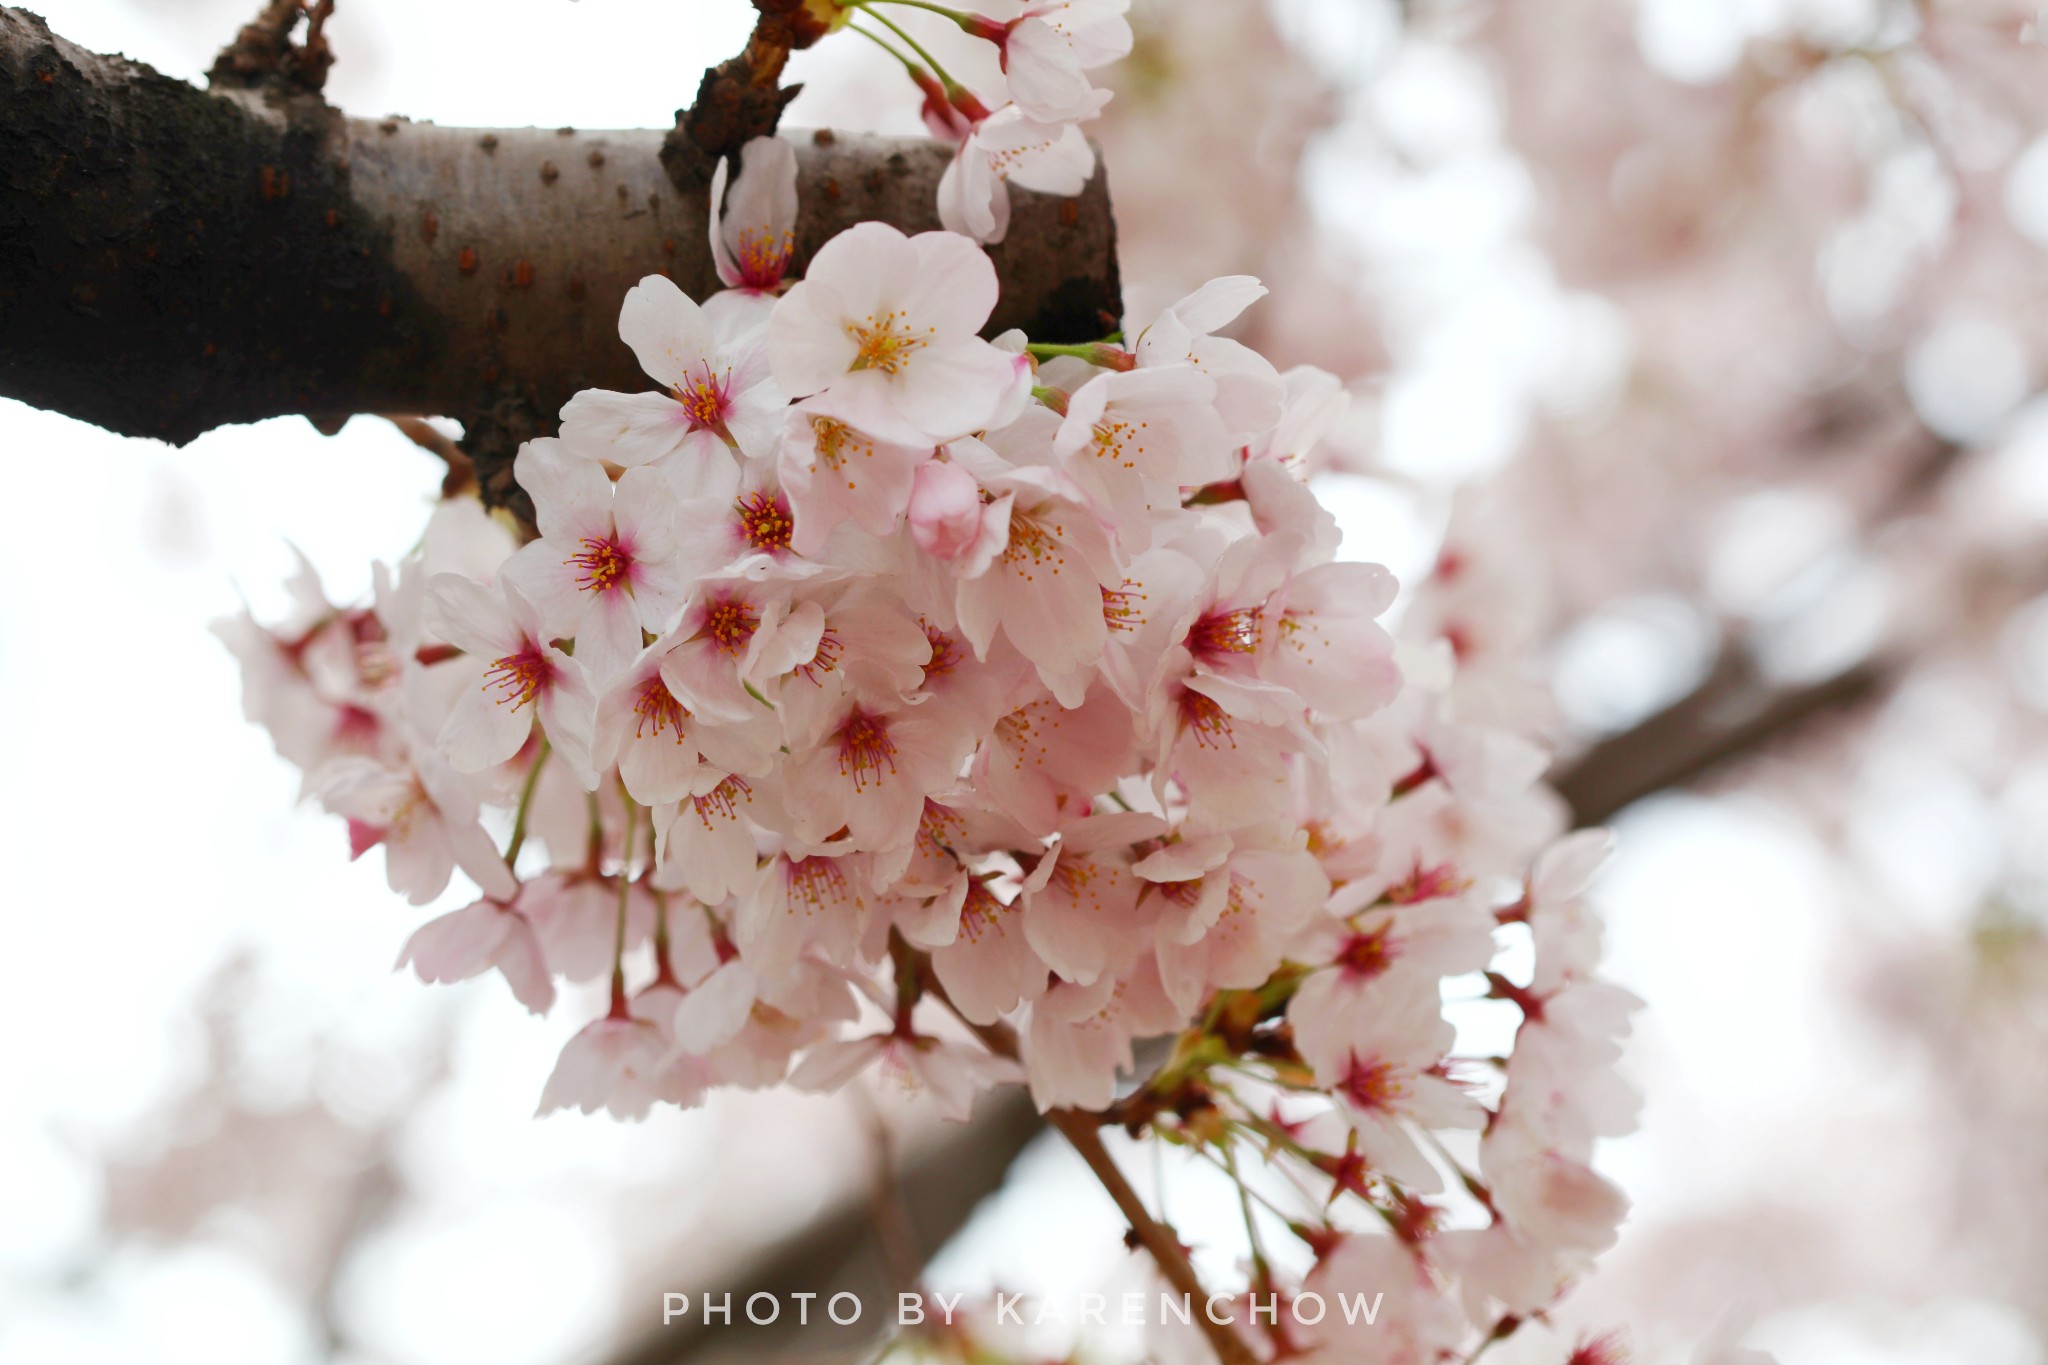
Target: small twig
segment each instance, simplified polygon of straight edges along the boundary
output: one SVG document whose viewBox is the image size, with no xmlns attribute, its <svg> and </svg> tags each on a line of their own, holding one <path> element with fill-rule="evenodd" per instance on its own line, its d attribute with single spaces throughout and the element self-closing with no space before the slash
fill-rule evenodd
<svg viewBox="0 0 2048 1365">
<path fill-rule="evenodd" d="M 234 40 L 218 54 L 209 72 L 209 85 L 218 88 L 260 89 L 272 85 L 291 93 L 318 94 L 335 59 L 324 34 L 324 23 L 334 9 L 334 0 L 266 0 L 257 17 L 239 30 Z M 308 21 L 305 42 L 294 46 L 289 37 L 303 16 Z"/>
<path fill-rule="evenodd" d="M 754 0 L 760 16 L 742 53 L 705 71 L 692 106 L 677 111 L 676 127 L 667 134 L 659 157 L 676 187 L 687 193 L 707 185 L 720 158 L 736 156 L 749 139 L 774 133 L 782 112 L 802 87 L 780 85 L 781 74 L 791 52 L 811 45 L 828 30 L 804 7 Z"/>
<path fill-rule="evenodd" d="M 1045 1117 L 1079 1154 L 1119 1208 L 1133 1234 L 1175 1290 L 1206 1306 L 1209 1296 L 1194 1269 L 1185 1246 L 1171 1230 L 1153 1218 L 1102 1142 L 1098 1131 L 1105 1117 L 1094 1112 L 1062 1108 L 1049 1111 Z M 1259 1365 L 1251 1347 L 1226 1324 L 1213 1321 L 1205 1310 L 1195 1318 L 1222 1365 Z M 997 1054 L 1015 1060 L 1020 1056 L 1015 1032 L 1002 1022 L 980 1026 L 965 1019 L 934 980 L 930 992 Z"/>
<path fill-rule="evenodd" d="M 1099 1135 L 1096 1116 L 1080 1111 L 1062 1109 L 1049 1112 L 1048 1120 L 1073 1146 L 1117 1205 L 1138 1240 L 1176 1291 L 1206 1305 L 1208 1294 L 1192 1267 L 1187 1251 L 1174 1233 L 1153 1219 L 1104 1146 Z M 1198 1323 L 1223 1365 L 1256 1365 L 1257 1359 L 1250 1347 L 1229 1325 L 1212 1321 L 1206 1310 L 1195 1315 Z"/>
<path fill-rule="evenodd" d="M 422 417 L 398 414 L 380 414 L 417 445 L 442 459 L 448 467 L 441 489 L 444 498 L 457 497 L 477 490 L 477 481 L 473 463 L 459 445 Z"/>
<path fill-rule="evenodd" d="M 885 1120 L 869 1093 L 863 1089 L 859 1092 L 866 1112 L 874 1156 L 873 1183 L 871 1193 L 875 1239 L 892 1291 L 899 1295 L 915 1289 L 923 1259 L 918 1253 L 917 1243 L 895 1167 L 892 1139 Z"/>
</svg>

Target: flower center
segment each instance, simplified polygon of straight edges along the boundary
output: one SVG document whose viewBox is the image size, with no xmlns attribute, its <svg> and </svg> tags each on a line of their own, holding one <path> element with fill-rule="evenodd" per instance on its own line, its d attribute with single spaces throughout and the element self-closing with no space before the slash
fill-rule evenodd
<svg viewBox="0 0 2048 1365">
<path fill-rule="evenodd" d="M 879 786 L 886 774 L 894 774 L 896 748 L 883 721 L 856 708 L 839 730 L 839 766 L 841 774 L 851 778 L 857 793 L 871 786 Z"/>
<path fill-rule="evenodd" d="M 834 909 L 845 899 L 845 876 L 834 858 L 827 856 L 812 856 L 788 862 L 787 880 L 791 910 L 811 914 Z"/>
<path fill-rule="evenodd" d="M 707 830 L 712 829 L 714 819 L 729 823 L 736 819 L 741 805 L 751 801 L 751 787 L 745 780 L 735 775 L 728 775 L 711 792 L 691 798 L 696 814 Z"/>
<path fill-rule="evenodd" d="M 846 329 L 857 344 L 857 353 L 850 370 L 874 369 L 890 377 L 900 373 L 916 350 L 928 345 L 935 328 L 928 328 L 926 337 L 918 337 L 911 332 L 905 314 L 900 310 L 878 315 L 870 315 L 861 323 L 847 322 Z"/>
<path fill-rule="evenodd" d="M 728 407 L 729 370 L 725 376 L 714 375 L 707 367 L 692 375 L 685 383 L 676 385 L 673 391 L 692 430 L 711 430 L 723 436 L 726 432 L 725 418 Z"/>
<path fill-rule="evenodd" d="M 844 644 L 834 628 L 827 627 L 823 632 L 812 660 L 791 670 L 816 686 L 823 687 L 821 676 L 835 671 L 839 660 L 844 651 Z"/>
<path fill-rule="evenodd" d="M 740 231 L 735 258 L 744 286 L 758 289 L 771 290 L 777 287 L 788 267 L 793 248 L 793 235 L 787 232 L 778 232 L 771 225 L 758 228 L 745 228 Z"/>
<path fill-rule="evenodd" d="M 1370 1111 L 1390 1111 L 1411 1092 L 1399 1068 L 1376 1057 L 1369 1062 L 1361 1060 L 1354 1053 L 1347 1073 L 1339 1089 L 1358 1108 Z"/>
<path fill-rule="evenodd" d="M 960 654 L 953 639 L 947 632 L 940 630 L 921 620 L 920 624 L 923 629 L 931 650 L 930 659 L 923 665 L 923 677 L 925 681 L 950 674 L 960 662 Z"/>
<path fill-rule="evenodd" d="M 1096 457 L 1112 461 L 1126 469 L 1136 469 L 1138 457 L 1146 452 L 1140 433 L 1149 425 L 1143 422 L 1135 423 L 1106 417 L 1093 426 L 1093 446 Z"/>
<path fill-rule="evenodd" d="M 759 624 L 759 616 L 747 603 L 736 598 L 724 598 L 707 606 L 704 631 L 724 653 L 737 654 L 749 643 Z"/>
<path fill-rule="evenodd" d="M 962 908 L 960 936 L 969 943 L 977 943 L 983 934 L 994 929 L 1000 917 L 1010 909 L 991 892 L 986 883 L 977 878 L 970 878 Z"/>
<path fill-rule="evenodd" d="M 659 736 L 665 729 L 673 730 L 676 743 L 681 744 L 685 739 L 684 722 L 691 718 L 692 713 L 673 696 L 659 675 L 655 673 L 642 686 L 633 707 L 637 719 L 634 737 Z"/>
<path fill-rule="evenodd" d="M 1249 655 L 1257 651 L 1261 635 L 1262 610 L 1259 606 L 1206 614 L 1190 630 L 1187 639 L 1188 649 L 1199 658 L 1212 659 L 1228 654 Z"/>
<path fill-rule="evenodd" d="M 760 492 L 750 492 L 739 497 L 734 504 L 741 535 L 754 550 L 766 553 L 776 553 L 788 550 L 793 530 L 793 521 L 790 511 L 780 498 Z"/>
<path fill-rule="evenodd" d="M 1355 935 L 1345 946 L 1336 961 L 1351 976 L 1368 979 L 1378 976 L 1390 966 L 1396 955 L 1396 945 L 1390 941 L 1387 926 L 1381 924 L 1369 933 Z"/>
<path fill-rule="evenodd" d="M 1179 700 L 1179 713 L 1183 729 L 1192 731 L 1199 746 L 1205 748 L 1235 747 L 1231 719 L 1215 700 L 1192 689 L 1184 689 Z"/>
<path fill-rule="evenodd" d="M 586 537 L 580 543 L 583 549 L 563 562 L 579 569 L 577 581 L 579 590 L 601 592 L 625 585 L 629 578 L 633 560 L 623 547 L 613 540 Z"/>
<path fill-rule="evenodd" d="M 520 651 L 498 658 L 484 674 L 483 689 L 499 691 L 495 701 L 501 705 L 509 701 L 514 712 L 533 700 L 551 683 L 553 667 L 537 644 L 529 641 Z"/>
<path fill-rule="evenodd" d="M 855 453 L 870 461 L 875 453 L 874 445 L 844 423 L 830 417 L 814 416 L 810 419 L 814 433 L 819 464 L 836 476 L 846 477 L 846 488 L 850 491 L 857 489 L 857 480 L 846 475 Z"/>
<path fill-rule="evenodd" d="M 1049 531 L 1046 526 L 1031 516 L 1013 513 L 1003 557 L 1005 565 L 1021 573 L 1025 581 L 1032 581 L 1037 570 L 1043 568 L 1057 574 L 1064 565 L 1064 546 L 1059 538 L 1063 533 L 1063 525 L 1054 524 Z"/>
<path fill-rule="evenodd" d="M 1410 904 L 1455 895 L 1467 888 L 1471 881 L 1459 876 L 1456 868 L 1448 863 L 1425 868 L 1418 859 L 1406 880 L 1389 887 L 1384 894 L 1385 899 L 1394 904 Z"/>
<path fill-rule="evenodd" d="M 1111 590 L 1104 586 L 1101 591 L 1105 624 L 1110 630 L 1131 633 L 1141 629 L 1145 623 L 1143 604 L 1147 596 L 1141 591 L 1133 591 L 1141 586 L 1133 580 L 1125 579 L 1118 590 Z"/>
</svg>

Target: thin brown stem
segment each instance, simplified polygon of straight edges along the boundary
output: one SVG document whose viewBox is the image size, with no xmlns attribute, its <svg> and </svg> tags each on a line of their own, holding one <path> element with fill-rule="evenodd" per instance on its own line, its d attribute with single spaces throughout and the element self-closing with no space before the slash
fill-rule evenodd
<svg viewBox="0 0 2048 1365">
<path fill-rule="evenodd" d="M 477 486 L 476 473 L 471 459 L 454 440 L 444 434 L 423 417 L 399 414 L 380 414 L 417 445 L 442 459 L 448 467 L 442 483 L 443 498 L 460 496 L 475 490 Z"/>
<path fill-rule="evenodd" d="M 1205 1306 L 1193 1316 L 1223 1365 L 1257 1365 L 1257 1358 L 1248 1344 L 1225 1323 L 1214 1322 L 1205 1310 L 1209 1295 L 1193 1268 L 1187 1250 L 1175 1233 L 1155 1219 L 1109 1154 L 1098 1132 L 1105 1119 L 1100 1113 L 1065 1108 L 1050 1110 L 1045 1117 L 1079 1154 L 1119 1208 L 1134 1236 L 1150 1255 L 1172 1288 Z M 930 993 L 944 1004 L 994 1052 L 1014 1060 L 1020 1057 L 1015 1032 L 1001 1022 L 986 1026 L 974 1025 L 958 1012 L 934 978 Z"/>
<path fill-rule="evenodd" d="M 1173 1289 L 1206 1306 L 1208 1294 L 1192 1267 L 1187 1251 L 1175 1234 L 1154 1219 L 1101 1142 L 1095 1115 L 1080 1111 L 1062 1109 L 1049 1112 L 1048 1120 L 1069 1141 L 1117 1205 L 1140 1244 L 1147 1250 Z M 1223 1365 L 1256 1365 L 1257 1358 L 1248 1344 L 1227 1325 L 1212 1321 L 1205 1309 L 1193 1315 Z"/>
</svg>

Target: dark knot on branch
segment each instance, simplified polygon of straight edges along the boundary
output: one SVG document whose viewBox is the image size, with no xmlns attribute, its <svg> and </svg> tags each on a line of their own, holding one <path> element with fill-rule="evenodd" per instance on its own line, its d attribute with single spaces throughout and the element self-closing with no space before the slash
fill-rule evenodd
<svg viewBox="0 0 2048 1365">
<path fill-rule="evenodd" d="M 699 191 L 708 185 L 719 159 L 736 155 L 748 140 L 774 133 L 785 108 L 801 90 L 801 86 L 781 87 L 780 78 L 790 52 L 807 47 L 825 34 L 834 8 L 829 0 L 753 0 L 760 16 L 743 52 L 705 71 L 693 105 L 677 111 L 675 128 L 667 135 L 659 156 L 671 180 L 684 194 Z"/>
</svg>

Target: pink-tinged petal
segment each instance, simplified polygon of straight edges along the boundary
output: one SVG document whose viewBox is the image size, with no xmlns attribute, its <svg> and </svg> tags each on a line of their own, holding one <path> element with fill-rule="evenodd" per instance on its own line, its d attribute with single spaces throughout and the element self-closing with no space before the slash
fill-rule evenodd
<svg viewBox="0 0 2048 1365">
<path fill-rule="evenodd" d="M 582 667 L 593 687 L 605 688 L 633 661 L 643 647 L 639 606 L 629 592 L 621 586 L 585 594 L 590 599 L 576 634 L 576 660 Z"/>
<path fill-rule="evenodd" d="M 511 759 L 527 741 L 535 715 L 535 706 L 529 702 L 520 706 L 480 681 L 460 695 L 439 735 L 438 748 L 457 772 L 478 772 Z"/>
<path fill-rule="evenodd" d="M 741 285 L 744 281 L 734 256 L 731 244 L 726 239 L 721 225 L 730 171 L 730 158 L 720 155 L 713 169 L 709 198 L 710 211 L 708 228 L 715 270 L 721 282 L 729 288 Z"/>
<path fill-rule="evenodd" d="M 674 549 L 677 502 L 672 480 L 662 471 L 651 469 L 628 469 L 615 484 L 611 513 L 618 541 L 636 562 L 666 559 Z"/>
<path fill-rule="evenodd" d="M 1048 194 L 1071 196 L 1080 194 L 1095 171 L 1095 158 L 1093 148 L 1075 124 L 1068 123 L 1053 126 L 1035 125 L 1036 130 L 1008 171 L 1008 180 L 1018 187 Z"/>
<path fill-rule="evenodd" d="M 1212 334 L 1232 322 L 1246 309 L 1270 291 L 1256 278 L 1248 274 L 1214 278 L 1171 306 L 1171 310 L 1193 333 Z"/>
<path fill-rule="evenodd" d="M 656 467 L 668 477 L 679 504 L 707 501 L 714 503 L 729 502 L 741 485 L 740 462 L 721 438 L 708 430 L 690 434 L 673 454 L 663 458 Z"/>
<path fill-rule="evenodd" d="M 558 440 L 534 440 L 522 445 L 515 459 L 514 472 L 519 485 L 533 498 L 537 526 L 544 538 L 573 546 L 584 538 L 605 539 L 612 531 L 612 484 L 600 465 L 572 453 Z"/>
<path fill-rule="evenodd" d="M 619 760 L 620 774 L 630 795 L 642 805 L 655 806 L 685 801 L 701 769 L 696 748 L 687 735 L 666 729 L 627 743 Z M 692 818 L 686 805 L 682 818 Z"/>
<path fill-rule="evenodd" d="M 837 308 L 836 322 L 843 326 L 899 307 L 916 286 L 921 263 L 912 239 L 888 224 L 866 220 L 832 237 L 812 259 L 805 273 L 805 283 L 823 285 Z"/>
<path fill-rule="evenodd" d="M 427 626 L 437 637 L 472 656 L 488 662 L 519 647 L 521 635 L 512 622 L 502 590 L 456 574 L 435 574 L 428 584 Z"/>
<path fill-rule="evenodd" d="M 700 365 L 713 353 L 712 330 L 700 307 L 666 276 L 649 275 L 627 293 L 619 317 L 620 338 L 633 350 L 644 371 L 664 387 L 684 385 L 691 370 Z"/>
<path fill-rule="evenodd" d="M 633 583 L 633 591 L 641 623 L 648 632 L 659 635 L 673 629 L 679 620 L 695 581 L 685 567 L 673 560 L 636 566 Z"/>
<path fill-rule="evenodd" d="M 940 337 L 949 340 L 974 336 L 987 321 L 999 297 L 996 270 L 985 252 L 949 232 L 927 232 L 908 239 L 916 258 L 914 283 L 901 302 L 915 334 L 935 327 Z"/>
<path fill-rule="evenodd" d="M 713 294 L 703 304 L 704 313 L 711 326 L 715 346 L 727 365 L 734 362 L 733 348 L 751 339 L 765 339 L 766 330 L 778 299 L 775 295 L 742 288 L 735 288 Z"/>
<path fill-rule="evenodd" d="M 586 389 L 573 396 L 561 411 L 561 441 L 576 455 L 629 468 L 653 463 L 678 451 L 691 433 L 684 406 L 666 393 L 650 391 L 628 394 Z"/>
<path fill-rule="evenodd" d="M 970 886 L 954 942 L 934 950 L 931 963 L 950 1000 L 970 1022 L 987 1025 L 1045 990 L 1049 968 L 1025 938 L 1020 907 L 1000 903 L 982 887 L 978 891 Z"/>
<path fill-rule="evenodd" d="M 892 1035 L 879 1034 L 848 1041 L 829 1041 L 815 1045 L 790 1075 L 789 1084 L 796 1089 L 820 1093 L 833 1093 L 882 1057 Z"/>
<path fill-rule="evenodd" d="M 518 1001 L 536 1015 L 545 1015 L 555 1001 L 555 988 L 546 962 L 531 928 L 521 917 L 508 916 L 517 920 L 508 936 L 496 964 Z"/>
<path fill-rule="evenodd" d="M 394 967 L 401 969 L 410 965 L 422 982 L 447 984 L 470 979 L 490 969 L 518 919 L 514 913 L 486 899 L 438 917 L 417 928 L 402 948 Z"/>
<path fill-rule="evenodd" d="M 429 904 L 446 888 L 454 867 L 453 851 L 440 822 L 417 813 L 408 837 L 384 840 L 387 881 L 392 890 L 405 894 L 409 902 L 415 906 Z M 352 833 L 356 822 L 350 821 Z"/>
<path fill-rule="evenodd" d="M 774 458 L 779 448 L 787 402 L 780 389 L 772 381 L 755 385 L 734 395 L 726 418 L 727 427 L 742 453 L 752 459 L 765 460 Z"/>
<path fill-rule="evenodd" d="M 768 326 L 770 360 L 775 380 L 783 391 L 798 398 L 817 393 L 848 373 L 858 353 L 858 345 L 846 331 L 834 303 L 820 285 L 808 280 L 796 284 L 776 305 Z"/>
<path fill-rule="evenodd" d="M 917 353 L 896 378 L 892 405 L 902 420 L 934 440 L 942 441 L 980 430 L 991 421 L 1011 389 L 1016 373 L 1011 357 L 976 338 L 950 345 L 935 346 Z"/>
<path fill-rule="evenodd" d="M 475 882 L 487 897 L 507 901 L 517 894 L 519 885 L 490 836 L 475 820 L 449 820 L 447 827 L 451 852 L 456 865 Z"/>
<path fill-rule="evenodd" d="M 500 582 L 521 595 L 536 611 L 544 637 L 573 636 L 579 629 L 590 604 L 590 595 L 578 586 L 582 571 L 570 557 L 579 551 L 579 545 L 544 539 L 529 543 L 511 557 L 500 572 Z"/>
<path fill-rule="evenodd" d="M 580 664 L 551 647 L 546 654 L 553 668 L 553 683 L 540 698 L 540 719 L 555 753 L 586 790 L 594 790 L 598 779 L 591 762 L 596 700 Z"/>
<path fill-rule="evenodd" d="M 683 642 L 666 655 L 661 665 L 661 676 L 672 694 L 679 698 L 689 697 L 692 708 L 711 718 L 729 721 L 746 721 L 764 708 L 744 690 L 733 658 L 705 639 Z"/>
<path fill-rule="evenodd" d="M 937 210 L 944 229 L 982 243 L 998 244 L 1006 237 L 1010 214 L 1010 203 L 1006 183 L 995 175 L 986 152 L 971 140 L 961 143 L 942 175 L 937 191 Z"/>
<path fill-rule="evenodd" d="M 741 150 L 741 172 L 724 198 L 723 224 L 714 225 L 713 244 L 722 277 L 730 285 L 744 285 L 772 289 L 786 269 L 798 209 L 796 156 L 794 146 L 782 138 L 763 137 L 750 140 Z M 721 203 L 719 186 L 714 185 L 712 203 Z M 721 161 L 719 170 L 722 175 L 727 163 Z"/>
<path fill-rule="evenodd" d="M 752 968 L 736 958 L 722 965 L 686 996 L 675 1012 L 673 1027 L 674 1042 L 681 1051 L 702 1055 L 730 1042 L 746 1024 L 758 996 L 758 987 Z"/>
<path fill-rule="evenodd" d="M 1004 44 L 1005 67 L 1011 99 L 1030 117 L 1047 123 L 1088 117 L 1099 111 L 1109 92 L 1095 90 L 1081 69 L 1068 36 L 1037 17 L 1027 17 L 1011 28 Z"/>
</svg>

